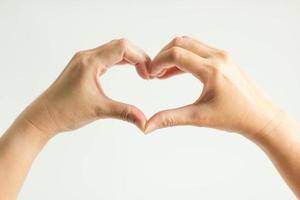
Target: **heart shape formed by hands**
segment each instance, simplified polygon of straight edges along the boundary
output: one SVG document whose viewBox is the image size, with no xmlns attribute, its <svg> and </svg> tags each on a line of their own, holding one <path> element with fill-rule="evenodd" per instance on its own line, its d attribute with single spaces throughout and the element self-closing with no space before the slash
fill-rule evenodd
<svg viewBox="0 0 300 200">
<path fill-rule="evenodd" d="M 135 65 L 138 73 L 143 79 L 151 79 L 153 78 L 164 79 L 187 72 L 191 73 L 202 81 L 204 77 L 199 73 L 202 67 L 201 65 L 204 59 L 202 60 L 195 60 L 198 56 L 202 56 L 208 58 L 210 49 L 212 51 L 213 48 L 203 44 L 192 38 L 185 36 L 183 37 L 177 37 L 174 39 L 161 50 L 153 60 L 150 60 L 147 56 L 147 62 L 138 63 L 128 59 L 123 60 L 122 63 L 127 63 Z M 168 127 L 178 125 L 195 125 L 191 117 L 194 117 L 198 109 L 198 103 L 209 100 L 204 98 L 204 91 L 200 98 L 192 104 L 178 108 L 158 112 L 149 119 L 146 122 L 142 129 L 146 134 L 158 128 Z M 135 123 L 140 120 L 142 111 L 134 108 L 136 116 L 124 116 L 127 120 Z M 128 51 L 132 45 L 129 41 L 125 40 Z M 142 52 L 145 56 L 146 53 Z"/>
<path fill-rule="evenodd" d="M 278 127 L 289 125 L 296 127 L 294 122 L 288 123 L 278 116 L 285 114 L 270 102 L 264 95 L 233 62 L 226 52 L 216 49 L 189 37 L 177 37 L 162 49 L 152 61 L 145 53 L 125 39 L 110 42 L 97 48 L 77 53 L 59 77 L 45 92 L 23 111 L 16 121 L 8 130 L 1 139 L 2 162 L 4 171 L 9 173 L 4 179 L 13 184 L 1 191 L 10 191 L 7 197 L 16 198 L 14 191 L 18 191 L 22 181 L 33 160 L 44 145 L 57 133 L 78 128 L 86 124 L 101 118 L 116 118 L 132 122 L 146 133 L 161 128 L 178 125 L 186 125 L 203 126 L 239 132 L 252 139 L 259 139 L 265 151 L 272 154 L 276 161 L 286 160 L 290 163 L 294 163 L 281 155 L 291 155 L 282 150 L 289 150 L 296 137 L 290 134 L 291 128 L 279 135 L 283 129 Z M 126 63 L 134 65 L 139 75 L 146 79 L 157 78 L 162 79 L 186 72 L 196 77 L 204 86 L 200 96 L 194 103 L 177 108 L 161 111 L 155 114 L 147 121 L 142 111 L 134 106 L 116 101 L 106 96 L 101 86 L 100 76 L 112 65 Z M 293 174 L 283 173 L 289 177 L 297 177 L 289 179 L 291 183 L 297 184 L 299 178 Z M 295 171 L 295 166 L 280 165 L 288 171 Z M 16 176 L 9 177 L 15 171 L 8 168 L 19 170 Z M 291 137 L 281 143 L 284 134 Z M 15 162 L 22 165 L 21 172 L 18 166 L 14 166 Z M 280 152 L 272 150 L 281 147 Z M 294 154 L 291 158 L 298 158 Z M 288 145 L 282 146 L 283 143 Z"/>
<path fill-rule="evenodd" d="M 233 131 L 246 132 L 255 132 L 257 128 L 251 124 L 260 124 L 260 120 L 274 116 L 274 111 L 267 114 L 261 112 L 266 106 L 271 104 L 257 88 L 253 85 L 249 79 L 234 63 L 228 54 L 222 50 L 214 48 L 190 37 L 177 37 L 169 43 L 152 59 L 143 51 L 125 39 L 115 40 L 99 47 L 77 53 L 61 75 L 45 93 L 46 108 L 52 112 L 50 117 L 58 132 L 74 129 L 100 118 L 116 118 L 132 122 L 146 133 L 161 128 L 178 125 L 189 125 L 210 127 Z M 161 111 L 155 114 L 148 120 L 140 109 L 135 106 L 116 101 L 106 96 L 101 86 L 101 76 L 112 66 L 118 64 L 129 64 L 134 65 L 139 75 L 145 79 L 163 79 L 187 72 L 197 78 L 204 86 L 200 96 L 194 103 L 177 108 Z M 39 121 L 39 119 L 32 120 Z"/>
<path fill-rule="evenodd" d="M 224 51 L 209 46 L 199 41 L 189 37 L 184 36 L 175 38 L 160 51 L 152 61 L 145 52 L 133 46 L 128 40 L 121 40 L 126 50 L 123 59 L 118 64 L 127 63 L 135 65 L 137 71 L 140 76 L 145 79 L 151 79 L 153 78 L 164 79 L 187 72 L 195 76 L 204 86 L 200 96 L 194 103 L 177 108 L 161 111 L 155 114 L 148 120 L 139 109 L 133 106 L 127 106 L 127 110 L 121 112 L 122 118 L 137 124 L 146 134 L 156 129 L 161 128 L 179 125 L 189 125 L 213 127 L 232 131 L 240 128 L 232 124 L 238 124 L 245 127 L 240 121 L 244 118 L 245 114 L 248 110 L 252 100 L 256 101 L 251 94 L 247 91 L 249 87 L 249 82 L 245 76 L 233 62 L 229 55 Z M 237 94 L 243 94 L 235 100 L 235 105 L 243 106 L 247 109 L 234 109 L 230 98 Z M 229 79 L 228 83 L 223 80 Z M 233 114 L 237 117 L 232 119 Z M 227 110 L 231 107 L 231 111 Z M 224 119 L 228 119 L 229 123 Z"/>
</svg>

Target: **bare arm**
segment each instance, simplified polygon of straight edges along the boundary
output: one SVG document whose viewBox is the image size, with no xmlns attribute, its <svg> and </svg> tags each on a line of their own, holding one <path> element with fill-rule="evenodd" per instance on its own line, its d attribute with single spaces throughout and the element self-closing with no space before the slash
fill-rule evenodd
<svg viewBox="0 0 300 200">
<path fill-rule="evenodd" d="M 238 66 L 233 61 L 228 53 L 215 48 L 189 37 L 177 37 L 162 49 L 152 61 L 149 72 L 153 76 L 162 79 L 186 72 L 191 73 L 203 83 L 203 90 L 199 98 L 196 102 L 182 107 L 163 111 L 157 113 L 148 120 L 146 127 L 146 132 L 154 131 L 155 129 L 178 125 L 189 125 L 210 127 L 239 133 L 253 141 L 265 151 L 296 195 L 300 198 L 300 128 L 298 124 L 279 108 L 273 104 L 264 94 Z"/>
<path fill-rule="evenodd" d="M 48 142 L 49 138 L 42 132 L 31 124 L 22 119 L 18 119 L 6 132 L 0 139 L 0 200 L 7 200 L 16 199 L 16 198 L 30 168 L 33 161 L 37 155 L 43 147 Z"/>
<path fill-rule="evenodd" d="M 282 113 L 273 124 L 271 124 L 259 133 L 264 136 L 255 140 L 255 141 L 266 153 L 271 159 L 274 164 L 282 176 L 286 181 L 290 187 L 294 192 L 299 199 L 300 197 L 300 135 L 300 127 L 298 123 L 293 119 L 285 113 Z"/>
<path fill-rule="evenodd" d="M 106 96 L 101 86 L 99 79 L 112 65 L 126 63 L 134 64 L 140 76 L 147 79 L 148 77 L 146 66 L 149 62 L 149 58 L 145 53 L 125 39 L 113 41 L 97 48 L 80 52 L 76 54 L 62 73 L 54 83 L 39 97 L 29 106 L 27 107 L 0 139 L 0 200 L 11 200 L 16 198 L 35 158 L 50 139 L 59 133 L 76 129 L 98 119 L 109 118 L 115 118 L 128 121 L 133 123 L 138 127 L 143 130 L 146 122 L 145 116 L 139 109 L 134 106 L 115 101 Z"/>
</svg>

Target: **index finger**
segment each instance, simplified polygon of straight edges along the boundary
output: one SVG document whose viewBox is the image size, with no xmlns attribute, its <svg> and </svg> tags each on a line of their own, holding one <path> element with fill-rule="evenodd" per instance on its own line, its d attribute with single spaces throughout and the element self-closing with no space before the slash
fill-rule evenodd
<svg viewBox="0 0 300 200">
<path fill-rule="evenodd" d="M 179 47 L 190 51 L 204 58 L 207 58 L 211 56 L 216 50 L 216 49 L 212 47 L 197 40 L 187 36 L 182 36 L 184 37 L 176 37 L 163 48 L 160 52 L 162 52 L 173 47 Z"/>
<path fill-rule="evenodd" d="M 127 63 L 131 64 L 135 66 L 138 73 L 141 77 L 147 79 L 149 78 L 148 67 L 151 61 L 150 57 L 142 50 L 136 46 L 126 39 L 117 39 L 119 40 L 114 40 L 104 45 L 99 47 L 92 50 L 95 54 L 95 56 L 99 62 L 108 68 L 116 64 L 120 64 Z"/>
<path fill-rule="evenodd" d="M 204 83 L 207 79 L 209 67 L 209 63 L 207 59 L 201 57 L 185 49 L 178 47 L 173 47 L 169 49 L 158 54 L 152 62 L 151 65 L 150 69 L 150 73 L 152 76 L 156 76 L 161 73 L 165 70 L 175 66 L 181 70 L 187 72 L 191 73 L 195 76 L 199 78 Z"/>
</svg>

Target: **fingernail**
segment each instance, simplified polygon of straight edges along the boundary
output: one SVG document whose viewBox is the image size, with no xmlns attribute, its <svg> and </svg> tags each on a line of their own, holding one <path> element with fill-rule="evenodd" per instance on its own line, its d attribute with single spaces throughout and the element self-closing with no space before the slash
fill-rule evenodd
<svg viewBox="0 0 300 200">
<path fill-rule="evenodd" d="M 147 125 L 144 132 L 146 134 L 148 134 L 152 132 L 158 128 L 153 124 L 149 124 L 151 125 Z"/>
<path fill-rule="evenodd" d="M 156 75 L 157 77 L 161 77 L 165 74 L 165 70 L 162 71 L 158 74 Z"/>
<path fill-rule="evenodd" d="M 145 132 L 146 125 L 146 121 L 142 122 L 136 126 L 143 132 Z"/>
</svg>

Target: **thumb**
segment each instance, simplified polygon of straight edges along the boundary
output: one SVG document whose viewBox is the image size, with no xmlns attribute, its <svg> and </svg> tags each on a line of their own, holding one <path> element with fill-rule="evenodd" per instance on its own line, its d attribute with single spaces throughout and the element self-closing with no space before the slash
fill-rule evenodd
<svg viewBox="0 0 300 200">
<path fill-rule="evenodd" d="M 152 116 L 148 121 L 145 128 L 145 133 L 147 134 L 157 129 L 181 125 L 190 125 L 194 124 L 194 120 L 197 109 L 198 108 L 194 105 L 193 104 L 185 106 L 178 108 L 161 111 Z"/>
<path fill-rule="evenodd" d="M 143 131 L 146 123 L 146 118 L 142 111 L 133 105 L 127 104 L 113 100 L 110 100 L 108 103 L 108 107 L 109 111 L 108 112 L 109 117 L 110 117 L 133 123 L 135 125 L 140 129 Z"/>
</svg>

